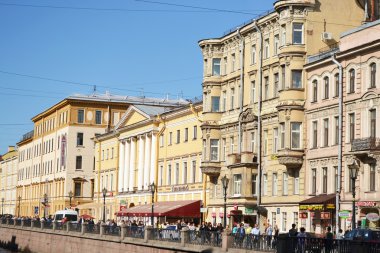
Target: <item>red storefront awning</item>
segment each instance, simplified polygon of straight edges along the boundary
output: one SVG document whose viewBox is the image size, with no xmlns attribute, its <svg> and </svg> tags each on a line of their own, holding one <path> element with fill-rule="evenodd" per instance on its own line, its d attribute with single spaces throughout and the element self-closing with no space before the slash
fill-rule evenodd
<svg viewBox="0 0 380 253">
<path fill-rule="evenodd" d="M 200 212 L 201 200 L 186 200 L 184 201 L 178 201 L 158 202 L 154 203 L 154 211 L 153 215 L 156 217 L 190 217 L 194 218 L 196 217 L 200 217 Z M 118 216 L 127 216 L 131 217 L 135 216 L 142 217 L 150 217 L 152 214 L 152 204 L 144 204 L 146 205 L 135 206 L 131 208 L 121 211 L 114 213 Z"/>
</svg>

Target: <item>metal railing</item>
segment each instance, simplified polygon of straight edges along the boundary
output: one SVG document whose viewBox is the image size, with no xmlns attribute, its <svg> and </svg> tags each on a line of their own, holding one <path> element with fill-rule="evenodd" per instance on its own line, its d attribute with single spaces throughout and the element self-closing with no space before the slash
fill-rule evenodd
<svg viewBox="0 0 380 253">
<path fill-rule="evenodd" d="M 203 231 L 189 230 L 189 239 L 188 243 L 190 244 L 199 245 L 207 245 L 217 247 L 221 247 L 222 245 L 222 235 L 220 231 Z"/>
<path fill-rule="evenodd" d="M 362 241 L 342 239 L 341 240 L 335 239 L 315 238 L 301 237 L 297 237 L 279 236 L 277 246 L 277 253 L 306 253 L 308 252 L 325 253 L 376 253 L 380 252 L 380 242 L 376 242 Z"/>
<path fill-rule="evenodd" d="M 144 227 L 130 226 L 128 227 L 126 227 L 125 234 L 124 236 L 126 237 L 139 238 L 143 239 L 144 238 L 144 234 L 145 232 Z"/>
<path fill-rule="evenodd" d="M 31 227 L 31 221 L 32 220 L 28 219 L 23 221 L 24 225 L 24 227 Z"/>
<path fill-rule="evenodd" d="M 237 234 L 233 236 L 234 238 L 233 244 L 230 246 L 233 248 L 261 251 L 275 251 L 277 243 L 277 238 L 273 236 L 261 235 L 256 235 L 250 234 L 242 236 L 241 236 Z"/>
<path fill-rule="evenodd" d="M 21 226 L 21 220 L 19 219 L 17 219 L 14 221 L 16 226 Z"/>
<path fill-rule="evenodd" d="M 53 222 L 52 221 L 48 221 L 44 223 L 44 229 L 53 229 Z M 24 225 L 25 227 L 25 222 Z"/>
<path fill-rule="evenodd" d="M 380 150 L 380 138 L 370 137 L 366 138 L 353 139 L 351 146 L 351 151 L 359 151 L 376 150 Z"/>
<path fill-rule="evenodd" d="M 82 231 L 81 230 L 81 225 L 77 223 L 67 222 L 66 225 L 67 223 L 68 229 L 69 231 L 78 232 Z"/>
<path fill-rule="evenodd" d="M 33 220 L 32 219 L 33 227 L 37 228 L 41 228 L 41 222 L 38 220 Z"/>
<path fill-rule="evenodd" d="M 106 235 L 119 236 L 121 235 L 121 228 L 119 226 L 115 226 L 109 225 L 111 226 L 104 226 L 104 232 Z"/>
<path fill-rule="evenodd" d="M 8 223 L 10 225 L 14 225 L 15 221 L 14 219 L 10 219 Z"/>
<path fill-rule="evenodd" d="M 177 230 L 165 229 L 153 229 L 153 240 L 166 241 L 176 242 L 180 243 L 181 241 L 181 231 Z"/>
<path fill-rule="evenodd" d="M 85 233 L 94 234 L 100 234 L 100 225 L 96 224 L 86 224 L 82 225 L 84 226 L 84 231 Z"/>
</svg>

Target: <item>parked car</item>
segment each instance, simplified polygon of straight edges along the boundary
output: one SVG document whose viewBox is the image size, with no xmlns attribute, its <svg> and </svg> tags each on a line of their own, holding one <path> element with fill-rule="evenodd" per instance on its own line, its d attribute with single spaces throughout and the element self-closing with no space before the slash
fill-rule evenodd
<svg viewBox="0 0 380 253">
<path fill-rule="evenodd" d="M 58 222 L 62 222 L 63 219 L 66 218 L 66 221 L 69 221 L 73 223 L 77 223 L 78 219 L 78 215 L 77 211 L 71 210 L 60 210 L 62 211 L 57 211 L 54 215 L 54 216 L 53 220 Z"/>
<path fill-rule="evenodd" d="M 344 239 L 349 240 L 356 240 L 372 242 L 380 242 L 380 230 L 370 229 L 353 229 L 344 236 Z"/>
</svg>

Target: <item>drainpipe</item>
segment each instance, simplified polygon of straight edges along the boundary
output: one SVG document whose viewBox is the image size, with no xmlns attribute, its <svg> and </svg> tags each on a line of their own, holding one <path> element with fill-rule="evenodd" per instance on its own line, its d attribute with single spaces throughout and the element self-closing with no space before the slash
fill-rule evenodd
<svg viewBox="0 0 380 253">
<path fill-rule="evenodd" d="M 258 189 L 257 202 L 257 206 L 261 206 L 261 193 L 262 189 L 261 184 L 262 179 L 261 162 L 261 151 L 262 153 L 261 144 L 262 139 L 261 136 L 261 121 L 262 99 L 262 47 L 262 34 L 260 29 L 257 25 L 257 24 L 256 20 L 253 24 L 253 25 L 257 32 L 259 40 L 259 62 L 258 71 L 259 86 L 258 99 L 258 132 L 257 137 L 258 135 L 257 148 L 257 162 L 258 178 L 258 182 L 259 186 Z M 260 227 L 260 214 L 258 211 L 258 224 Z"/>
<path fill-rule="evenodd" d="M 244 38 L 242 37 L 240 32 L 241 28 L 237 29 L 237 34 L 240 40 L 240 70 L 241 68 L 240 75 L 240 100 L 239 102 L 240 106 L 239 110 L 238 129 L 238 151 L 239 155 L 241 155 L 242 149 L 242 126 L 240 116 L 243 111 L 244 90 Z"/>
<path fill-rule="evenodd" d="M 161 122 L 163 125 L 157 134 L 156 139 L 156 146 L 151 148 L 155 148 L 156 150 L 156 156 L 151 159 L 155 159 L 156 162 L 155 167 L 155 178 L 154 180 L 157 188 L 156 189 L 154 196 L 154 199 L 157 203 L 158 199 L 158 183 L 159 165 L 159 145 L 160 137 L 164 132 L 166 128 L 166 125 L 164 119 L 162 119 L 161 115 L 157 115 L 156 119 L 158 122 L 158 127 Z M 152 133 L 153 135 L 153 132 Z"/>
<path fill-rule="evenodd" d="M 336 59 L 336 58 L 335 54 L 332 58 L 332 61 L 338 66 L 339 70 L 339 121 L 338 125 L 339 130 L 338 139 L 338 179 L 336 193 L 336 232 L 338 235 L 339 225 L 340 225 L 339 212 L 340 206 L 339 208 L 340 201 L 339 203 L 340 198 L 341 186 L 342 164 L 342 128 L 343 100 L 343 95 L 342 88 L 343 90 L 342 77 L 343 73 L 342 66 Z"/>
</svg>

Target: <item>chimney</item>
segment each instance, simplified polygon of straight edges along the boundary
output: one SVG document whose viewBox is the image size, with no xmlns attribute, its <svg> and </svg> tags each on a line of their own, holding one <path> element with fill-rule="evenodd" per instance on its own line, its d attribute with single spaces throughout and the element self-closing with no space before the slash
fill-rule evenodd
<svg viewBox="0 0 380 253">
<path fill-rule="evenodd" d="M 8 152 L 14 151 L 15 150 L 15 146 L 8 146 Z"/>
</svg>

